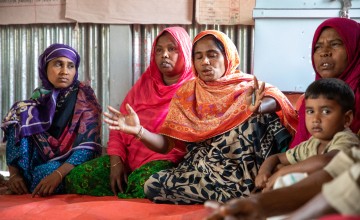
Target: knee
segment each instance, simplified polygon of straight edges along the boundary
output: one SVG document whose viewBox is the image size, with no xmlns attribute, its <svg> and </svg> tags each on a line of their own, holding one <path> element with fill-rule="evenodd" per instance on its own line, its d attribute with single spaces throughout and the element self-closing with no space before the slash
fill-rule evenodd
<svg viewBox="0 0 360 220">
<path fill-rule="evenodd" d="M 148 180 L 144 183 L 144 191 L 146 198 L 152 200 L 159 194 L 160 190 L 160 184 L 157 178 L 155 178 L 156 174 L 151 176 L 150 176 Z"/>
</svg>

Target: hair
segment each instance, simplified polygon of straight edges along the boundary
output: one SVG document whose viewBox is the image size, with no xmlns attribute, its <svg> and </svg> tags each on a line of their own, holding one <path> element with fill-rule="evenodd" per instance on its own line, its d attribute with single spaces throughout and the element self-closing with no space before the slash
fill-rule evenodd
<svg viewBox="0 0 360 220">
<path fill-rule="evenodd" d="M 225 57 L 226 57 L 225 48 L 222 42 L 213 35 L 209 34 L 205 35 L 194 44 L 192 50 L 192 58 L 193 60 L 195 55 L 194 52 L 195 47 L 200 40 L 205 37 L 210 36 L 214 42 L 217 47 L 221 52 L 224 56 Z"/>
<path fill-rule="evenodd" d="M 305 92 L 305 100 L 310 98 L 311 99 L 315 99 L 321 96 L 325 97 L 327 99 L 336 101 L 341 107 L 343 112 L 350 110 L 355 110 L 355 97 L 354 93 L 348 84 L 341 80 L 336 78 L 322 78 L 311 83 L 308 87 Z"/>
</svg>

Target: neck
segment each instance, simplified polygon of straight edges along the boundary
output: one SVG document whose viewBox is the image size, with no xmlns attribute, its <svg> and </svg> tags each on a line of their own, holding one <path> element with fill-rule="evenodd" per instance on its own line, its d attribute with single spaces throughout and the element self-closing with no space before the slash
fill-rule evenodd
<svg viewBox="0 0 360 220">
<path fill-rule="evenodd" d="M 180 77 L 180 73 L 179 75 L 171 76 L 169 76 L 163 75 L 163 80 L 164 84 L 169 86 L 170 85 L 176 84 L 179 81 Z"/>
</svg>

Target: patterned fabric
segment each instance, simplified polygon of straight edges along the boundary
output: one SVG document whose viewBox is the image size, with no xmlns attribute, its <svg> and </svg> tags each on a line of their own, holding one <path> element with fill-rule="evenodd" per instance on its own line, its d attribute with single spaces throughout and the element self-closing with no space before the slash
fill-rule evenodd
<svg viewBox="0 0 360 220">
<path fill-rule="evenodd" d="M 280 122 L 279 117 L 274 113 L 255 116 L 250 118 L 244 123 L 229 131 L 202 142 L 196 143 L 190 143 L 187 147 L 188 152 L 183 160 L 176 168 L 165 170 L 151 176 L 144 186 L 147 197 L 157 203 L 191 204 L 198 203 L 202 203 L 208 200 L 214 200 L 223 203 L 232 198 L 244 197 L 248 196 L 255 186 L 254 180 L 260 166 L 266 157 L 281 151 L 281 146 L 286 146 L 291 139 L 291 136 L 286 129 Z"/>
<path fill-rule="evenodd" d="M 72 87 L 74 85 L 79 83 L 77 79 L 78 77 L 78 69 L 80 61 L 80 57 L 74 49 L 64 44 L 52 44 L 39 56 L 39 64 L 38 68 L 42 86 L 41 88 L 35 90 L 33 97 L 29 100 L 18 102 L 14 104 L 7 115 L 4 119 L 1 126 L 4 131 L 9 124 L 16 124 L 16 137 L 17 141 L 23 137 L 43 132 L 48 130 L 52 124 L 52 120 L 54 117 L 58 96 L 64 97 Z M 72 60 L 76 68 L 76 73 L 72 84 L 70 87 L 63 89 L 55 89 L 48 79 L 46 69 L 48 62 L 57 57 L 66 57 L 71 60 Z"/>
<path fill-rule="evenodd" d="M 325 28 L 330 27 L 336 30 L 342 39 L 347 51 L 348 67 L 344 71 L 338 78 L 348 83 L 354 92 L 355 96 L 355 107 L 354 120 L 350 126 L 351 130 L 355 133 L 360 133 L 360 108 L 359 110 L 360 102 L 360 54 L 360 24 L 353 20 L 345 18 L 331 18 L 326 20 L 316 29 L 313 40 L 312 45 L 312 55 L 314 54 L 316 42 L 317 42 L 322 32 Z M 299 109 L 299 122 L 294 140 L 291 144 L 290 148 L 294 147 L 303 141 L 308 140 L 311 136 L 309 132 L 307 131 L 305 123 L 305 101 L 304 99 Z M 321 78 L 320 74 L 317 71 L 315 81 Z M 312 58 L 312 66 L 316 72 L 313 55 Z"/>
<path fill-rule="evenodd" d="M 80 57 L 74 49 L 66 45 L 60 44 L 53 44 L 47 48 L 39 58 L 39 74 L 42 82 L 42 86 L 34 91 L 31 99 L 15 103 L 3 121 L 1 128 L 4 130 L 6 143 L 7 165 L 16 167 L 23 175 L 30 191 L 45 177 L 66 162 L 76 166 L 88 160 L 93 158 L 101 153 L 101 139 L 100 135 L 101 121 L 101 108 L 97 101 L 94 92 L 90 86 L 80 83 L 77 79 Z M 71 85 L 64 89 L 55 89 L 47 78 L 46 66 L 48 62 L 57 57 L 66 57 L 74 63 L 76 68 L 76 74 Z M 55 193 L 63 192 L 63 187 L 61 183 Z"/>
<path fill-rule="evenodd" d="M 130 104 L 137 114 L 141 123 L 147 130 L 157 133 L 167 114 L 170 102 L 177 89 L 186 81 L 193 77 L 191 66 L 191 40 L 186 30 L 180 27 L 170 27 L 165 29 L 158 35 L 153 44 L 151 54 L 150 65 L 140 78 L 128 93 L 120 108 L 121 113 L 126 113 L 125 104 Z M 183 157 L 184 153 L 174 150 L 164 155 L 150 150 L 140 141 L 136 139 L 133 135 L 129 135 L 119 131 L 111 130 L 107 150 L 107 155 L 116 155 L 121 157 L 127 167 L 132 171 L 146 163 L 156 160 L 168 160 L 177 163 Z M 170 33 L 177 43 L 180 52 L 179 57 L 184 59 L 184 70 L 179 74 L 182 74 L 178 82 L 172 85 L 165 85 L 162 78 L 162 74 L 158 68 L 155 61 L 155 48 L 158 38 L 164 33 Z"/>
<path fill-rule="evenodd" d="M 21 173 L 30 192 L 32 192 L 41 180 L 53 172 L 58 168 L 65 162 L 76 166 L 95 157 L 95 152 L 91 150 L 85 149 L 80 149 L 75 151 L 66 159 L 55 160 L 46 162 L 44 161 L 38 148 L 34 146 L 34 143 L 32 137 L 23 137 L 20 141 L 16 143 L 15 134 L 15 129 L 13 125 L 10 125 L 8 129 L 7 139 L 6 158 L 8 164 L 15 166 L 20 169 Z M 62 182 L 57 188 L 54 193 L 57 194 L 64 193 L 64 182 Z"/>
<path fill-rule="evenodd" d="M 109 196 L 113 195 L 110 185 L 110 161 L 109 156 L 102 156 L 102 157 L 94 159 L 83 164 L 82 166 L 72 170 L 66 177 L 66 192 L 69 193 L 83 194 L 95 196 Z M 125 193 L 118 193 L 118 198 L 145 198 L 144 190 L 143 187 L 146 180 L 153 174 L 162 170 L 170 168 L 174 166 L 174 164 L 168 161 L 153 161 L 143 165 L 139 168 L 134 170 L 128 177 L 128 182 Z"/>
<path fill-rule="evenodd" d="M 211 82 L 204 82 L 198 77 L 184 84 L 176 93 L 170 104 L 169 112 L 165 121 L 161 128 L 160 133 L 177 139 L 189 142 L 196 142 L 205 140 L 230 130 L 246 121 L 253 114 L 247 110 L 247 104 L 244 102 L 245 98 L 245 91 L 253 86 L 253 75 L 242 73 L 237 70 L 239 63 L 239 56 L 235 46 L 231 40 L 222 32 L 211 30 L 201 32 L 195 37 L 194 44 L 203 37 L 207 35 L 212 35 L 221 41 L 225 48 L 226 62 L 226 69 L 224 75 L 218 80 Z M 297 115 L 290 102 L 282 92 L 273 86 L 266 84 L 265 89 L 265 96 L 273 97 L 281 107 L 281 109 L 278 114 L 283 124 L 288 128 L 289 132 L 294 133 L 297 122 Z"/>
</svg>

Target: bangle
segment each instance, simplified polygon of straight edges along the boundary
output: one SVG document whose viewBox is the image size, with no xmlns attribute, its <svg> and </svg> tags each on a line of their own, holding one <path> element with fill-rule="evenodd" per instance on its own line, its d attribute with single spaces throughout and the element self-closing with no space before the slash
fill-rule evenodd
<svg viewBox="0 0 360 220">
<path fill-rule="evenodd" d="M 139 131 L 136 135 L 136 139 L 141 140 L 143 137 L 144 131 L 143 126 L 141 126 Z"/>
<path fill-rule="evenodd" d="M 63 176 L 61 172 L 59 172 L 61 171 L 55 170 L 56 174 L 57 172 L 61 178 L 61 182 L 63 178 Z"/>
<path fill-rule="evenodd" d="M 11 180 L 14 176 L 18 175 L 16 173 L 12 175 L 11 175 L 8 180 Z"/>
<path fill-rule="evenodd" d="M 116 163 L 110 166 L 113 167 L 114 167 L 121 163 L 121 160 Z"/>
</svg>

